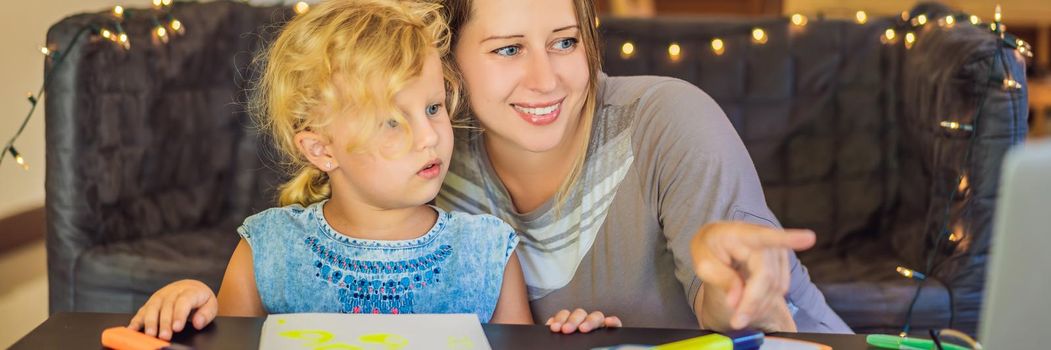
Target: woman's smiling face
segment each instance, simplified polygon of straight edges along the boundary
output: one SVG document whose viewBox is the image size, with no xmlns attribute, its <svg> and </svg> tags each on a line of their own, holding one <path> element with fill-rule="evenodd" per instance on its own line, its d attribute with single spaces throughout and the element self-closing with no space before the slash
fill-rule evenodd
<svg viewBox="0 0 1051 350">
<path fill-rule="evenodd" d="M 549 151 L 569 141 L 580 120 L 590 77 L 587 57 L 581 41 L 580 27 L 575 13 L 573 0 L 473 0 L 470 18 L 462 27 L 454 51 L 455 59 L 462 75 L 473 114 L 481 123 L 491 141 L 534 152 Z"/>
</svg>

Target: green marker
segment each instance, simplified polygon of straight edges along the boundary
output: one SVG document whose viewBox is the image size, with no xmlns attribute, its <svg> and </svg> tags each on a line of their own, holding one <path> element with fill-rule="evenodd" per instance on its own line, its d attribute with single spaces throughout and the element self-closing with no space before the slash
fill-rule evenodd
<svg viewBox="0 0 1051 350">
<path fill-rule="evenodd" d="M 927 350 L 936 350 L 934 341 L 926 339 L 903 337 L 893 335 L 871 334 L 866 337 L 866 340 L 869 345 L 885 349 Z M 971 350 L 971 348 L 942 342 L 941 347 L 945 350 Z"/>
</svg>

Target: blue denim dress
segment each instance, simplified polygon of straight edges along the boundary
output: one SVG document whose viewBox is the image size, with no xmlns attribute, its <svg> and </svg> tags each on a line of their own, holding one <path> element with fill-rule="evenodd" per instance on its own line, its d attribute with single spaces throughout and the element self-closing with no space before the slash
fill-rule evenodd
<svg viewBox="0 0 1051 350">
<path fill-rule="evenodd" d="M 305 207 L 295 205 L 265 210 L 246 219 L 238 232 L 251 246 L 255 279 L 261 300 L 268 313 L 302 313 L 306 312 L 410 314 L 415 313 L 474 313 L 483 322 L 489 322 L 499 297 L 506 264 L 519 239 L 510 226 L 494 216 L 447 212 L 434 206 L 439 218 L 429 232 L 416 239 L 396 241 L 354 239 L 336 232 L 327 222 L 322 213 L 323 201 Z"/>
</svg>

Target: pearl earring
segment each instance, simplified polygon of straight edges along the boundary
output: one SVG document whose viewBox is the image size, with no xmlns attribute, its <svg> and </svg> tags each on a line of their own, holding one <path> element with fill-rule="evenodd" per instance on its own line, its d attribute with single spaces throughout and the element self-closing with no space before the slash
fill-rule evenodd
<svg viewBox="0 0 1051 350">
<path fill-rule="evenodd" d="M 325 168 L 326 171 L 332 170 L 333 166 L 332 162 L 333 161 L 330 160 L 326 161 Z"/>
</svg>

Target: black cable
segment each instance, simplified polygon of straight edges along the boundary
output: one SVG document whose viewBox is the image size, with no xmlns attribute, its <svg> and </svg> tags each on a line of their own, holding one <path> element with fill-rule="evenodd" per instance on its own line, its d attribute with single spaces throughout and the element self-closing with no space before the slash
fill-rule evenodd
<svg viewBox="0 0 1051 350">
<path fill-rule="evenodd" d="M 49 84 L 52 75 L 51 72 L 62 64 L 66 56 L 65 53 L 69 51 L 80 39 L 84 32 L 95 29 L 94 25 L 81 27 L 66 46 L 64 50 L 53 53 L 53 57 L 55 57 L 55 62 L 50 69 L 47 70 L 44 75 L 45 77 L 44 82 L 35 96 L 30 96 L 31 107 L 27 115 L 24 119 L 17 131 L 6 144 L 0 154 L 0 166 L 2 164 L 4 157 L 12 149 L 15 142 L 24 130 L 32 116 L 38 104 L 40 103 L 46 88 Z"/>
<path fill-rule="evenodd" d="M 939 336 L 937 332 L 933 329 L 929 329 L 929 334 L 937 350 L 944 350 Z"/>
</svg>

